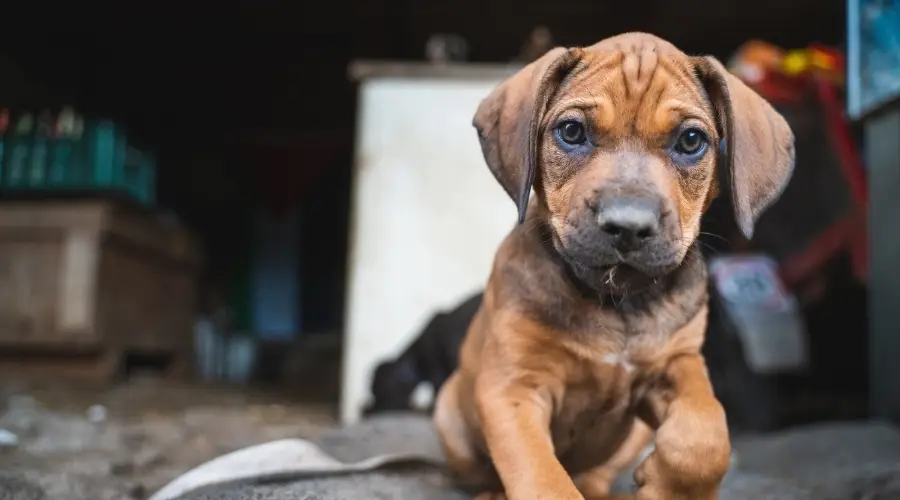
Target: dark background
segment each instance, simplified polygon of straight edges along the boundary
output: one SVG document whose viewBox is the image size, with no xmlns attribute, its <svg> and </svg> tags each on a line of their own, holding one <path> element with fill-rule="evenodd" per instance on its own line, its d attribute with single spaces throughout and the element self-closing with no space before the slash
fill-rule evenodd
<svg viewBox="0 0 900 500">
<path fill-rule="evenodd" d="M 114 118 L 128 127 L 132 137 L 159 155 L 159 204 L 172 209 L 205 239 L 212 276 L 226 272 L 246 249 L 241 233 L 251 208 L 262 202 L 297 199 L 303 208 L 303 288 L 317 291 L 305 296 L 303 323 L 312 329 L 333 328 L 341 315 L 351 165 L 354 134 L 355 88 L 347 76 L 347 64 L 354 59 L 422 60 L 426 40 L 433 33 L 456 33 L 468 40 L 472 61 L 505 62 L 516 56 L 532 27 L 546 25 L 559 45 L 584 45 L 623 31 L 643 30 L 665 37 L 689 53 L 709 53 L 725 59 L 746 40 L 757 37 L 784 47 L 802 47 L 813 41 L 842 46 L 844 34 L 844 2 L 837 0 L 711 0 L 678 3 L 670 0 L 516 2 L 511 0 L 462 0 L 455 2 L 399 0 L 354 0 L 323 2 L 263 1 L 228 4 L 217 2 L 123 2 L 107 5 L 96 2 L 53 3 L 27 2 L 7 8 L 1 39 L 3 52 L 33 83 L 23 100 L 33 99 L 41 107 L 51 94 L 58 104 L 73 104 L 86 113 Z"/>
<path fill-rule="evenodd" d="M 121 119 L 146 141 L 165 148 L 186 137 L 214 142 L 274 131 L 304 132 L 290 139 L 312 142 L 325 138 L 349 145 L 352 135 L 354 90 L 345 73 L 348 61 L 359 58 L 421 60 L 427 38 L 434 33 L 458 33 L 469 41 L 472 61 L 506 61 L 515 56 L 528 33 L 536 24 L 549 27 L 557 43 L 568 45 L 587 44 L 623 31 L 644 30 L 669 39 L 688 53 L 710 53 L 725 59 L 748 38 L 761 38 L 784 47 L 801 47 L 813 41 L 843 44 L 844 2 L 837 0 L 711 0 L 675 3 L 669 0 L 516 2 L 511 0 L 461 0 L 454 2 L 399 0 L 352 0 L 323 2 L 260 1 L 232 7 L 218 3 L 123 2 L 115 7 L 91 9 L 91 2 L 79 3 L 69 19 L 55 8 L 45 13 L 37 3 L 30 6 L 41 30 L 23 37 L 6 22 L 4 49 L 21 68 L 85 108 Z"/>
</svg>

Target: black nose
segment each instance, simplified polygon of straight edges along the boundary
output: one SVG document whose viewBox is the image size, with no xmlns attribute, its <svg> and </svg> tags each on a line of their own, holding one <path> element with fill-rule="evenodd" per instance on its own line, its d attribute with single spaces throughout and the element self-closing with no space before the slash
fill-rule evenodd
<svg viewBox="0 0 900 500">
<path fill-rule="evenodd" d="M 603 204 L 597 215 L 597 219 L 601 230 L 615 248 L 621 251 L 630 251 L 639 249 L 660 232 L 660 212 L 657 205 L 645 200 L 624 198 L 611 201 Z"/>
</svg>

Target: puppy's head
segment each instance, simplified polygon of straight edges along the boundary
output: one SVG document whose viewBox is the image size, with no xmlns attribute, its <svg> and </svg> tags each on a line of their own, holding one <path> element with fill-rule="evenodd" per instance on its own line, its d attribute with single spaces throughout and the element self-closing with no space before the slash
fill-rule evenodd
<svg viewBox="0 0 900 500">
<path fill-rule="evenodd" d="M 607 39 L 587 48 L 556 48 L 499 85 L 479 106 L 474 120 L 488 167 L 518 206 L 520 223 L 524 221 L 533 187 L 556 248 L 581 278 L 599 287 L 638 285 L 670 272 L 678 266 L 697 237 L 702 214 L 717 195 L 720 179 L 728 183 L 737 223 L 748 238 L 758 217 L 778 196 L 791 176 L 794 160 L 793 135 L 785 120 L 763 99 L 710 57 L 689 57 L 667 42 L 648 34 L 632 33 Z"/>
</svg>

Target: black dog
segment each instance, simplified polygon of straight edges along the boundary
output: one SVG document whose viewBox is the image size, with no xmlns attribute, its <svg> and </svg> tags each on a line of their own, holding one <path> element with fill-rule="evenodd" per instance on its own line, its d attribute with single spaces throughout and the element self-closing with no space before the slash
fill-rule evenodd
<svg viewBox="0 0 900 500">
<path fill-rule="evenodd" d="M 433 387 L 435 394 L 458 365 L 459 349 L 471 321 L 481 304 L 483 293 L 478 293 L 452 310 L 437 313 L 413 342 L 397 359 L 381 363 L 375 369 L 372 381 L 371 390 L 374 399 L 372 404 L 364 410 L 365 416 L 380 412 L 409 410 L 411 394 L 420 383 L 427 382 Z"/>
</svg>

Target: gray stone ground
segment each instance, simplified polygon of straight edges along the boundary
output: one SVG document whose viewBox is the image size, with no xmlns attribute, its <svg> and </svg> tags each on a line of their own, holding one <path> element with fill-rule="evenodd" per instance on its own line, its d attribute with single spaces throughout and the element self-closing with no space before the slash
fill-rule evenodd
<svg viewBox="0 0 900 500">
<path fill-rule="evenodd" d="M 168 409 L 153 412 L 144 407 L 150 402 L 173 399 L 172 390 L 167 388 L 164 397 L 155 389 L 144 392 L 129 389 L 127 398 L 103 398 L 103 411 L 87 410 L 89 400 L 78 400 L 70 409 L 45 409 L 38 398 L 9 397 L 0 409 L 0 428 L 14 433 L 19 443 L 4 445 L 0 435 L 0 500 L 127 500 L 144 498 L 176 476 L 213 457 L 249 445 L 285 437 L 311 438 L 339 460 L 354 461 L 385 451 L 415 451 L 439 457 L 439 449 L 428 420 L 403 415 L 380 419 L 340 430 L 320 407 L 273 406 L 237 397 L 205 401 L 195 392 L 188 391 Z M 735 438 L 736 462 L 723 487 L 722 500 L 900 500 L 900 430 L 877 422 L 817 425 L 766 436 Z M 180 500 L 461 500 L 468 497 L 454 490 L 441 471 L 431 468 L 410 468 L 347 476 L 303 480 L 277 484 L 221 488 L 184 495 Z"/>
<path fill-rule="evenodd" d="M 288 437 L 310 438 L 335 425 L 332 412 L 322 404 L 286 404 L 283 395 L 253 395 L 257 392 L 226 390 L 207 387 L 162 385 L 153 380 L 118 387 L 110 391 L 74 391 L 63 388 L 48 390 L 25 390 L 0 387 L 0 428 L 14 435 L 16 443 L 10 443 L 0 430 L 0 500 L 140 500 L 186 471 L 212 458 L 250 445 Z"/>
<path fill-rule="evenodd" d="M 877 422 L 820 425 L 761 437 L 748 437 L 735 440 L 736 462 L 723 487 L 721 498 L 727 500 L 875 500 L 900 499 L 900 430 Z M 185 495 L 180 500 L 344 500 L 369 499 L 426 500 L 461 500 L 467 497 L 453 490 L 441 472 L 432 470 L 380 472 L 342 477 L 306 480 L 274 485 L 234 487 Z M 355 461 L 387 450 L 414 450 L 439 456 L 439 450 L 429 423 L 418 419 L 396 417 L 365 423 L 349 429 L 328 431 L 314 441 L 335 457 L 345 461 Z M 626 478 L 620 485 L 626 492 L 631 482 Z"/>
</svg>

